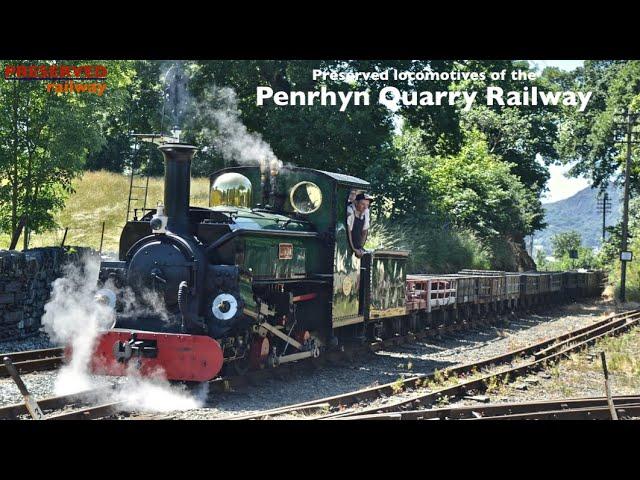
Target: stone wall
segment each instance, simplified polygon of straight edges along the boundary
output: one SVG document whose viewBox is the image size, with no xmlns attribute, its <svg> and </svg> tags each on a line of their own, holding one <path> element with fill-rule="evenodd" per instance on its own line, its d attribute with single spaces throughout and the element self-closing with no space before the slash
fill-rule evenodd
<svg viewBox="0 0 640 480">
<path fill-rule="evenodd" d="M 52 282 L 63 274 L 63 269 L 66 264 L 80 262 L 84 255 L 98 255 L 94 250 L 83 247 L 46 247 L 32 249 L 24 251 L 14 251 L 0 250 L 0 341 L 25 337 L 37 332 L 41 325 L 40 321 L 44 311 L 44 306 L 49 299 Z"/>
</svg>

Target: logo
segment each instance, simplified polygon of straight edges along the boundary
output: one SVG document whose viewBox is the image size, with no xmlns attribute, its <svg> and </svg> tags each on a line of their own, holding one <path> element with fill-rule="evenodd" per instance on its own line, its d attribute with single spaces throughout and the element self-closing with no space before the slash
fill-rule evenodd
<svg viewBox="0 0 640 480">
<path fill-rule="evenodd" d="M 106 80 L 108 71 L 104 65 L 57 65 L 43 64 L 37 65 L 7 64 L 4 68 L 4 79 L 8 81 L 40 81 L 45 82 L 44 87 L 48 93 L 60 95 L 65 94 L 79 94 L 84 93 L 102 96 L 107 88 Z"/>
<path fill-rule="evenodd" d="M 280 243 L 279 246 L 279 260 L 289 260 L 293 258 L 293 245 L 290 243 Z"/>
</svg>

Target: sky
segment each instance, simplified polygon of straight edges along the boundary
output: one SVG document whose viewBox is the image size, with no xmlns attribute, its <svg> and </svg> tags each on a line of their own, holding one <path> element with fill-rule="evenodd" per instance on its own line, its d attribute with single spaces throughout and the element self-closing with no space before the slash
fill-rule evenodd
<svg viewBox="0 0 640 480">
<path fill-rule="evenodd" d="M 586 178 L 569 178 L 564 175 L 571 168 L 571 164 L 565 166 L 550 166 L 549 171 L 551 176 L 547 184 L 549 190 L 542 199 L 543 204 L 558 201 L 570 197 L 591 184 Z M 584 60 L 529 60 L 530 63 L 536 66 L 541 70 L 548 66 L 557 67 L 563 70 L 570 71 L 583 65 Z"/>
<path fill-rule="evenodd" d="M 542 199 L 542 203 L 548 203 L 558 201 L 570 197 L 579 191 L 589 186 L 590 185 L 590 181 L 584 178 L 569 178 L 564 175 L 571 167 L 571 165 L 564 165 L 562 166 L 552 165 L 549 166 L 550 178 L 547 184 L 549 190 Z"/>
<path fill-rule="evenodd" d="M 562 70 L 569 71 L 573 70 L 578 67 L 583 65 L 584 60 L 529 60 L 529 62 L 538 66 L 542 69 L 547 66 L 557 67 Z"/>
</svg>

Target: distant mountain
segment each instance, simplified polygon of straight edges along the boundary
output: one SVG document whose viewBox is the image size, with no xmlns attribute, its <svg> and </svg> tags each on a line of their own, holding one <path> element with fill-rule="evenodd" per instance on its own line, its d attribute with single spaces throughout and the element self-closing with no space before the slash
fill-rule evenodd
<svg viewBox="0 0 640 480">
<path fill-rule="evenodd" d="M 599 190 L 588 187 L 566 199 L 542 205 L 545 209 L 545 220 L 548 225 L 547 229 L 534 233 L 534 246 L 542 246 L 549 255 L 551 254 L 551 238 L 558 233 L 574 230 L 581 234 L 583 246 L 600 247 L 602 238 L 602 214 L 598 212 L 597 203 Z M 608 193 L 611 204 L 611 213 L 606 214 L 606 226 L 616 225 L 621 216 L 621 208 L 622 192 L 611 183 L 608 187 Z"/>
</svg>

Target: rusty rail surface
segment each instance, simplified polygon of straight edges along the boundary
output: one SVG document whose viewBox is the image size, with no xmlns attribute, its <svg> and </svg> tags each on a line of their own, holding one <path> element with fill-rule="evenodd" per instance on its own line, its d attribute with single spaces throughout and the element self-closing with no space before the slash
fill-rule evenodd
<svg viewBox="0 0 640 480">
<path fill-rule="evenodd" d="M 38 404 L 42 410 L 46 412 L 51 411 L 50 414 L 45 415 L 45 420 L 50 417 L 60 416 L 52 412 L 81 406 L 101 398 L 107 397 L 112 390 L 111 386 L 103 388 L 84 391 L 68 395 L 54 396 L 38 400 Z M 23 402 L 11 405 L 0 407 L 0 420 L 13 420 L 18 419 L 29 414 L 27 407 Z M 73 412 L 64 412 L 68 414 Z"/>
<path fill-rule="evenodd" d="M 594 418 L 609 418 L 610 414 L 601 409 L 608 408 L 607 397 L 587 397 L 583 398 L 559 399 L 527 402 L 521 402 L 454 407 L 383 413 L 343 417 L 337 417 L 336 420 L 384 420 L 388 419 L 413 420 L 447 420 L 470 419 L 535 419 Z M 640 404 L 640 395 L 633 396 L 614 396 L 613 400 L 616 410 L 620 413 L 637 413 L 636 409 Z"/>
<path fill-rule="evenodd" d="M 494 378 L 512 378 L 542 366 L 547 362 L 555 360 L 604 336 L 621 333 L 640 321 L 640 309 L 615 314 L 586 326 L 528 346 L 486 359 L 438 371 L 434 371 L 381 385 L 362 389 L 342 394 L 232 418 L 240 420 L 272 418 L 280 415 L 332 408 L 345 408 L 365 401 L 372 400 L 385 396 L 392 397 L 401 392 L 418 388 L 441 378 L 458 378 L 465 375 L 476 373 L 487 367 L 508 364 L 531 355 L 534 359 L 527 361 L 522 365 L 463 382 L 389 405 L 357 411 L 340 411 L 331 413 L 318 418 L 335 418 L 353 415 L 365 415 L 391 412 L 409 408 L 413 405 L 430 404 L 445 396 L 457 396 L 472 390 L 483 391 L 486 387 L 486 382 Z M 543 351 L 546 355 L 540 356 L 535 354 Z"/>
<path fill-rule="evenodd" d="M 42 349 L 8 353 L 0 355 L 2 358 L 9 357 L 20 374 L 25 373 L 55 369 L 62 365 L 64 361 L 64 348 L 50 348 L 48 349 Z M 4 364 L 0 364 L 0 377 L 9 377 L 10 375 Z"/>
</svg>

